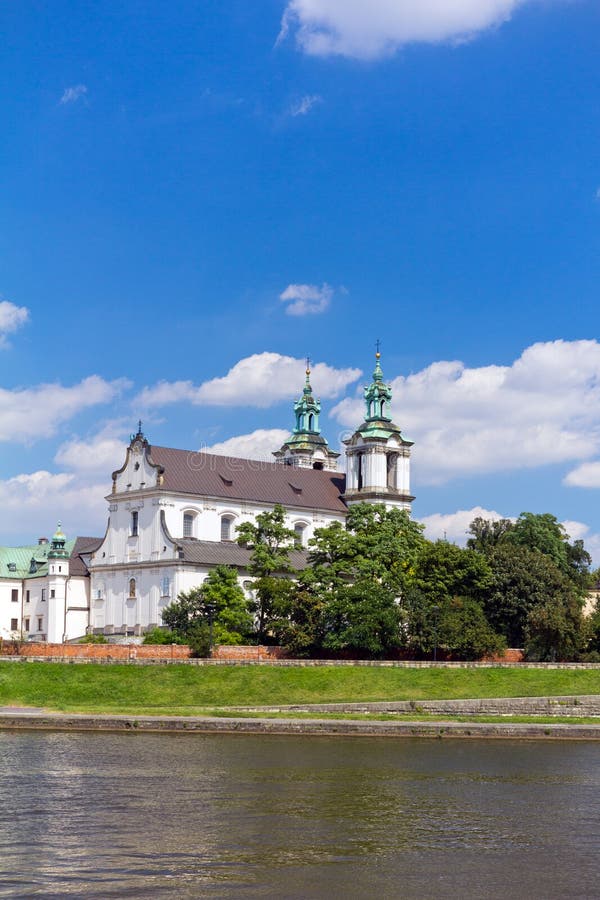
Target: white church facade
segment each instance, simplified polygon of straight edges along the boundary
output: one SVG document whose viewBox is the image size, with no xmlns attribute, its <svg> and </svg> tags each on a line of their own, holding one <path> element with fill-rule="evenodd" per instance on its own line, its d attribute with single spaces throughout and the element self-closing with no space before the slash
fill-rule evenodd
<svg viewBox="0 0 600 900">
<path fill-rule="evenodd" d="M 16 588 L 20 598 L 18 606 L 12 607 L 15 588 L 0 560 L 0 634 L 5 637 L 16 631 L 52 641 L 70 640 L 89 632 L 108 635 L 139 636 L 162 623 L 162 611 L 181 593 L 201 584 L 215 565 L 222 563 L 237 568 L 243 589 L 251 593 L 252 583 L 248 573 L 249 551 L 236 543 L 236 527 L 279 504 L 286 509 L 286 525 L 296 533 L 296 547 L 292 553 L 292 564 L 299 568 L 306 562 L 305 548 L 316 530 L 336 521 L 344 522 L 350 504 L 365 501 L 410 510 L 410 443 L 390 418 L 391 389 L 384 381 L 378 352 L 372 384 L 365 388 L 365 420 L 345 443 L 346 472 L 340 471 L 338 453 L 330 449 L 319 428 L 320 402 L 313 395 L 308 367 L 302 395 L 294 405 L 295 427 L 288 440 L 274 454 L 273 463 L 151 445 L 140 426 L 127 446 L 123 466 L 113 473 L 106 532 L 102 539 L 81 538 L 67 543 L 60 531 L 46 552 L 36 551 L 42 561 L 38 583 L 54 593 L 42 600 L 40 587 L 28 617 L 23 611 L 22 593 L 33 591 L 25 577 Z M 57 578 L 67 578 L 64 586 Z"/>
</svg>

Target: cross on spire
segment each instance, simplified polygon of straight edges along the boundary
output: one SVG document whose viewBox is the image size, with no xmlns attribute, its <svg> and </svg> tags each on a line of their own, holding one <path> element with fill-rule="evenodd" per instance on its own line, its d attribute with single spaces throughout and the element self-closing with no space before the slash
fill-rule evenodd
<svg viewBox="0 0 600 900">
<path fill-rule="evenodd" d="M 380 355 L 381 342 L 379 338 L 376 341 L 376 357 L 379 358 L 381 354 Z"/>
</svg>

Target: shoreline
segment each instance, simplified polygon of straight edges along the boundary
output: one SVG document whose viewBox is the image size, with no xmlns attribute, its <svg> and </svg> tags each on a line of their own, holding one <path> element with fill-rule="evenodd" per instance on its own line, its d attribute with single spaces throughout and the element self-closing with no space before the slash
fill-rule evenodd
<svg viewBox="0 0 600 900">
<path fill-rule="evenodd" d="M 20 709 L 0 714 L 0 730 L 7 731 L 25 730 L 32 731 L 99 732 L 190 734 L 259 734 L 264 735 L 423 738 L 452 738 L 540 740 L 600 740 L 600 725 L 533 723 L 428 722 L 416 721 L 403 722 L 311 719 L 280 719 L 158 716 L 98 715 L 52 713 Z"/>
</svg>

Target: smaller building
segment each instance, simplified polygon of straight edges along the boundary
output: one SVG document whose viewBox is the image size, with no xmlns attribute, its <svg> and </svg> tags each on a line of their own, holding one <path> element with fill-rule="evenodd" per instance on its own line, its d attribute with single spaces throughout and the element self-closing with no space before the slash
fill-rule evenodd
<svg viewBox="0 0 600 900">
<path fill-rule="evenodd" d="M 88 564 L 92 553 L 101 539 L 83 537 L 67 540 L 59 525 L 52 539 L 40 538 L 36 544 L 17 547 L 0 547 L 0 637 L 4 639 L 38 640 L 59 643 L 85 635 L 89 621 L 89 577 Z"/>
</svg>

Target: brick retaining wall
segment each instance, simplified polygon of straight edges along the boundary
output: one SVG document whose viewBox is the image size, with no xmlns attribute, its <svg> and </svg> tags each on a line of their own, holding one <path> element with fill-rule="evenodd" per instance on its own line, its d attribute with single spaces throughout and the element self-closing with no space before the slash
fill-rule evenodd
<svg viewBox="0 0 600 900">
<path fill-rule="evenodd" d="M 231 646 L 222 645 L 213 649 L 211 655 L 211 659 L 228 662 L 245 662 L 268 661 L 279 660 L 289 658 L 289 654 L 282 647 L 274 646 L 231 645 Z"/>
<path fill-rule="evenodd" d="M 44 659 L 77 660 L 94 660 L 101 661 L 116 660 L 120 661 L 145 660 L 175 660 L 180 661 L 190 659 L 190 647 L 183 645 L 150 645 L 128 644 L 60 644 L 33 642 L 29 643 L 15 644 L 11 642 L 5 642 L 1 652 L 12 657 Z"/>
</svg>

